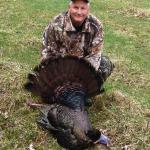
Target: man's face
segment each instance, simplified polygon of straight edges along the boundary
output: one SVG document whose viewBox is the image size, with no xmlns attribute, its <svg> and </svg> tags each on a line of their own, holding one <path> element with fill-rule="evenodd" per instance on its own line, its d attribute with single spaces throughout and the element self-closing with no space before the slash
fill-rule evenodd
<svg viewBox="0 0 150 150">
<path fill-rule="evenodd" d="M 89 12 L 89 4 L 83 1 L 76 0 L 76 1 L 70 4 L 69 6 L 69 10 L 72 21 L 73 24 L 77 26 L 82 24 L 85 19 L 87 16 Z"/>
</svg>

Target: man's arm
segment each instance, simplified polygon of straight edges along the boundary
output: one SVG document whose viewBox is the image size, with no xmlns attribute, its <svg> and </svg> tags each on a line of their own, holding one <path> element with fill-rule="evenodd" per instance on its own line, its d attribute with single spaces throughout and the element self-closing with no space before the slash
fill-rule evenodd
<svg viewBox="0 0 150 150">
<path fill-rule="evenodd" d="M 91 46 L 89 48 L 90 54 L 84 58 L 87 60 L 94 66 L 97 71 L 100 65 L 101 60 L 101 56 L 103 47 L 103 36 L 104 36 L 102 24 L 97 20 L 98 26 L 97 24 L 95 33 Z"/>
<path fill-rule="evenodd" d="M 43 40 L 41 52 L 41 61 L 47 58 L 52 56 L 56 56 L 57 54 L 57 46 L 55 34 L 55 30 L 53 25 L 51 22 L 46 28 L 43 35 Z"/>
</svg>

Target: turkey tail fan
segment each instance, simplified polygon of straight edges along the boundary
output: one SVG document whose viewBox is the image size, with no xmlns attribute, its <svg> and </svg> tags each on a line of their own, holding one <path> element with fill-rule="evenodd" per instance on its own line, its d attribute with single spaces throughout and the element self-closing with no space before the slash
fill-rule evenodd
<svg viewBox="0 0 150 150">
<path fill-rule="evenodd" d="M 28 79 L 27 83 L 24 84 L 25 89 L 38 96 L 39 96 L 47 102 L 51 104 L 53 97 L 55 97 L 58 90 L 71 86 L 72 88 L 73 86 L 84 89 L 85 93 L 89 97 L 95 96 L 100 93 L 100 90 L 103 83 L 103 80 L 100 73 L 98 73 L 92 65 L 86 60 L 82 58 L 79 58 L 75 56 L 66 56 L 62 57 L 60 56 L 56 58 L 51 58 L 47 59 L 43 62 L 42 62 L 37 66 L 36 66 L 32 72 L 28 74 Z"/>
<path fill-rule="evenodd" d="M 29 91 L 35 95 L 42 97 L 47 103 L 49 103 L 53 102 L 52 101 L 51 99 L 51 102 L 50 101 L 51 97 L 52 98 L 51 93 L 48 88 L 48 87 L 43 80 L 39 80 L 39 76 L 38 78 L 37 73 L 31 72 L 33 73 L 29 73 L 28 76 L 28 82 L 24 84 L 24 88 L 28 91 Z"/>
</svg>

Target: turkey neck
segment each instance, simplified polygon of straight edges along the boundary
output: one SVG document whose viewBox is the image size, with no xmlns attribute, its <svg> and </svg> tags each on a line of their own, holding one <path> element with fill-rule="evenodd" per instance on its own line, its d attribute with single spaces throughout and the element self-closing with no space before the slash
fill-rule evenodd
<svg viewBox="0 0 150 150">
<path fill-rule="evenodd" d="M 58 102 L 72 109 L 77 109 L 82 110 L 84 111 L 86 96 L 86 94 L 83 88 L 75 86 L 71 86 L 68 88 L 61 88 L 61 91 L 57 91 L 57 95 L 56 93 L 57 97 L 56 98 Z"/>
</svg>

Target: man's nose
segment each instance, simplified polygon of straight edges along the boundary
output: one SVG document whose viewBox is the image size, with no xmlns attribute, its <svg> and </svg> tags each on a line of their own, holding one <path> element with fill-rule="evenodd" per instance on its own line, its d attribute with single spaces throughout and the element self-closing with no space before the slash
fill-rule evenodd
<svg viewBox="0 0 150 150">
<path fill-rule="evenodd" d="M 83 13 L 82 12 L 80 7 L 77 12 L 79 14 Z"/>
</svg>

